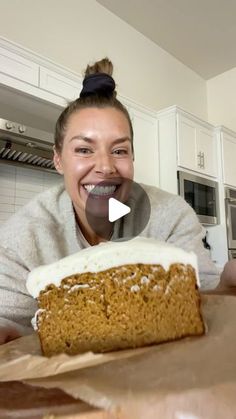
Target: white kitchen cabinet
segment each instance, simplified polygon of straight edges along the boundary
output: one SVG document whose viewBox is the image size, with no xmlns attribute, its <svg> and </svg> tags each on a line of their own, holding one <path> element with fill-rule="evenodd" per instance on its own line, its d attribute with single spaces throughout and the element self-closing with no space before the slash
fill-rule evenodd
<svg viewBox="0 0 236 419">
<path fill-rule="evenodd" d="M 223 127 L 222 127 L 220 131 L 221 142 L 222 152 L 222 163 L 223 179 L 223 183 L 230 186 L 236 187 L 236 133 L 233 132 Z"/>
<path fill-rule="evenodd" d="M 130 103 L 129 110 L 133 126 L 134 134 L 134 181 L 159 187 L 159 163 L 158 148 L 157 125 L 156 116 L 150 112 L 150 113 L 140 107 L 139 109 L 135 108 Z"/>
<path fill-rule="evenodd" d="M 178 157 L 178 166 L 189 169 L 208 176 L 217 177 L 217 154 L 216 138 L 214 132 L 214 127 L 209 127 L 179 113 L 177 113 L 177 135 Z"/>
<path fill-rule="evenodd" d="M 189 119 L 177 114 L 176 136 L 177 144 L 178 156 L 177 154 L 178 165 L 184 167 L 191 169 L 196 167 L 197 145 L 197 132 L 195 124 Z"/>
<path fill-rule="evenodd" d="M 40 70 L 39 87 L 49 92 L 60 96 L 69 101 L 72 101 L 79 97 L 80 92 L 82 87 L 82 84 L 79 78 L 73 78 L 66 76 L 42 66 L 40 66 Z"/>
<path fill-rule="evenodd" d="M 0 46 L 0 72 L 6 75 L 30 84 L 38 87 L 39 79 L 39 65 L 30 60 L 27 59 L 20 55 Z"/>
<path fill-rule="evenodd" d="M 197 157 L 198 159 L 197 164 L 203 174 L 211 176 L 216 178 L 218 176 L 217 159 L 217 150 L 216 139 L 213 127 L 209 129 L 203 126 L 199 126 L 197 129 Z"/>
<path fill-rule="evenodd" d="M 172 193 L 178 193 L 177 170 L 186 170 L 208 177 L 218 178 L 217 141 L 213 126 L 176 106 L 173 106 L 157 113 L 158 127 L 160 178 L 160 187 Z"/>
<path fill-rule="evenodd" d="M 0 37 L 0 87 L 13 89 L 21 94 L 33 97 L 63 108 L 71 101 L 78 97 L 82 84 L 80 75 L 66 69 L 60 65 L 55 64 L 51 61 L 25 49 L 20 47 L 12 42 Z"/>
</svg>

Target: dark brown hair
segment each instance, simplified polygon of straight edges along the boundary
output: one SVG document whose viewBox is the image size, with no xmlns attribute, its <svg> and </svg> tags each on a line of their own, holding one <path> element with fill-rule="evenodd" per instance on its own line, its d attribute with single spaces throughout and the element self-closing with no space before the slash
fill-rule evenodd
<svg viewBox="0 0 236 419">
<path fill-rule="evenodd" d="M 86 95 L 77 99 L 66 107 L 59 117 L 56 123 L 55 132 L 55 145 L 56 151 L 60 153 L 62 149 L 65 134 L 69 118 L 73 113 L 77 112 L 82 109 L 87 108 L 93 108 L 91 107 L 102 108 L 111 107 L 116 109 L 123 113 L 127 119 L 129 124 L 131 134 L 131 138 L 132 150 L 133 152 L 133 129 L 130 117 L 128 112 L 124 105 L 116 98 L 117 94 L 115 88 L 111 93 L 107 94 L 105 92 L 97 91 L 97 93 L 95 88 L 94 93 Z M 113 64 L 107 57 L 96 62 L 92 65 L 88 65 L 85 71 L 84 80 L 89 76 L 101 73 L 108 75 L 111 77 L 113 72 Z"/>
</svg>

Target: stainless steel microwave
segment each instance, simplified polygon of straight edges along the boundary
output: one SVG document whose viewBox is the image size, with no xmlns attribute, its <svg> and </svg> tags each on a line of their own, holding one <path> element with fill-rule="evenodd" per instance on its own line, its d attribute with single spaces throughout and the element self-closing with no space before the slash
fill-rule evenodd
<svg viewBox="0 0 236 419">
<path fill-rule="evenodd" d="M 213 225 L 219 223 L 219 204 L 218 183 L 212 180 L 207 179 L 188 173 L 182 171 L 178 171 L 178 183 L 179 193 L 194 210 L 198 217 L 200 222 L 205 225 Z"/>
</svg>

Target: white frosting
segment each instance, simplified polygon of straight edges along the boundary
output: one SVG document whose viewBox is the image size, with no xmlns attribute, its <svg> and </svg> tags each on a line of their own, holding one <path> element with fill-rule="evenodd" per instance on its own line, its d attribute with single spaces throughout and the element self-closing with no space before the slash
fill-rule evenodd
<svg viewBox="0 0 236 419">
<path fill-rule="evenodd" d="M 34 330 L 36 331 L 38 330 L 37 321 L 38 315 L 45 311 L 45 309 L 38 309 L 35 314 L 34 316 L 31 320 L 31 324 Z"/>
<path fill-rule="evenodd" d="M 29 292 L 34 298 L 38 297 L 40 291 L 45 289 L 47 285 L 52 284 L 59 286 L 62 279 L 75 274 L 79 274 L 89 272 L 98 272 L 123 265 L 142 263 L 143 264 L 161 264 L 166 271 L 172 263 L 177 263 L 190 264 L 195 268 L 197 277 L 198 285 L 200 286 L 198 277 L 197 258 L 193 252 L 187 252 L 170 244 L 149 238 L 137 237 L 128 241 L 107 242 L 81 250 L 74 254 L 64 258 L 54 263 L 36 268 L 29 274 L 26 285 Z"/>
</svg>

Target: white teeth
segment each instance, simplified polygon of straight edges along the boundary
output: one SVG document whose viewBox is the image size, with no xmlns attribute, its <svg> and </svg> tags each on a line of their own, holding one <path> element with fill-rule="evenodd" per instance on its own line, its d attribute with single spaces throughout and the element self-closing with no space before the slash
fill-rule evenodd
<svg viewBox="0 0 236 419">
<path fill-rule="evenodd" d="M 115 191 L 117 187 L 116 185 L 106 186 L 101 186 L 89 184 L 90 185 L 83 185 L 86 190 L 90 193 L 98 195 L 109 195 L 115 192 Z"/>
<path fill-rule="evenodd" d="M 83 185 L 86 190 L 90 193 L 91 191 L 95 186 L 95 185 L 90 184 L 88 185 Z"/>
</svg>

